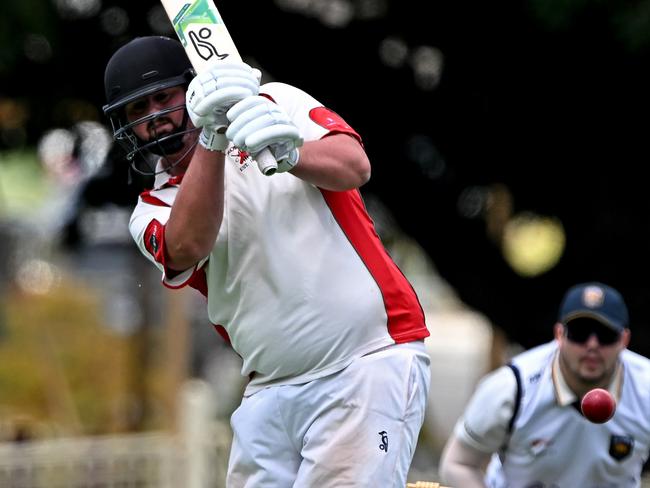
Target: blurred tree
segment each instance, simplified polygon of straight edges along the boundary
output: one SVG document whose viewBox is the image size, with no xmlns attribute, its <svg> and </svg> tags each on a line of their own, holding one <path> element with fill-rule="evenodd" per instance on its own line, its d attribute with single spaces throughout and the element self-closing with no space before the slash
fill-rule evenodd
<svg viewBox="0 0 650 488">
<path fill-rule="evenodd" d="M 3 419 L 9 423 L 14 417 L 27 416 L 37 420 L 41 426 L 65 433 L 101 433 L 124 431 L 128 426 L 129 390 L 127 368 L 129 354 L 133 354 L 126 339 L 111 333 L 102 323 L 99 314 L 98 296 L 80 283 L 64 279 L 56 289 L 46 295 L 32 296 L 12 290 L 6 301 L 6 333 L 0 345 L 0 391 Z"/>
<path fill-rule="evenodd" d="M 31 44 L 37 43 L 40 35 L 53 41 L 59 26 L 57 16 L 52 2 L 48 0 L 22 0 L 0 2 L 0 75 L 3 79 L 2 89 L 7 90 L 6 79 L 21 79 L 19 68 L 21 60 L 25 55 L 25 49 L 29 50 Z"/>
</svg>

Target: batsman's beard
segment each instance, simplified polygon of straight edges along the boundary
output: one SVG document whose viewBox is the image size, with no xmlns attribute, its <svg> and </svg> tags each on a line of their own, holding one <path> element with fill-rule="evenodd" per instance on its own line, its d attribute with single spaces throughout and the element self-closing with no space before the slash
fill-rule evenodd
<svg viewBox="0 0 650 488">
<path fill-rule="evenodd" d="M 154 143 L 147 147 L 155 155 L 166 157 L 177 153 L 182 150 L 185 144 L 183 138 L 186 131 L 188 116 L 185 114 L 181 125 L 173 130 L 169 132 L 158 134 L 154 127 L 152 131 L 154 134 L 150 143 Z M 170 119 L 165 119 L 165 123 L 173 124 Z"/>
</svg>

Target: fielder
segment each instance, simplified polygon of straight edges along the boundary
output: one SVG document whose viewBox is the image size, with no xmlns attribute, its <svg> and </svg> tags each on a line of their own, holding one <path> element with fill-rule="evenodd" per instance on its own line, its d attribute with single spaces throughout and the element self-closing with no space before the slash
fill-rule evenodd
<svg viewBox="0 0 650 488">
<path fill-rule="evenodd" d="M 642 467 L 648 457 L 650 445 L 650 360 L 626 349 L 629 342 L 628 311 L 620 292 L 601 283 L 584 283 L 573 287 L 565 294 L 555 328 L 555 341 L 539 346 L 514 357 L 511 363 L 488 375 L 481 381 L 443 451 L 440 464 L 440 475 L 449 486 L 467 488 L 489 487 L 494 488 L 640 488 Z M 581 415 L 580 400 L 590 389 L 606 388 L 618 402 L 613 419 L 601 424 L 592 423 Z"/>
<path fill-rule="evenodd" d="M 133 40 L 117 50 L 108 63 L 105 74 L 106 105 L 103 110 L 112 123 L 115 139 L 126 146 L 134 170 L 155 174 L 155 187 L 142 193 L 130 220 L 130 232 L 143 254 L 161 270 L 163 284 L 173 289 L 191 285 L 207 297 L 208 315 L 217 329 L 243 359 L 242 374 L 250 379 L 240 406 L 232 416 L 233 440 L 227 478 L 228 487 L 404 487 L 423 420 L 429 385 L 429 361 L 423 341 L 429 334 L 417 295 L 381 244 L 358 190 L 370 177 L 370 165 L 358 133 L 339 116 L 306 93 L 284 83 L 260 84 L 259 72 L 244 63 L 219 63 L 196 78 L 181 44 L 165 37 L 144 37 Z M 268 146 L 279 163 L 276 175 L 263 176 L 251 159 Z M 227 124 L 225 134 L 212 129 Z"/>
</svg>

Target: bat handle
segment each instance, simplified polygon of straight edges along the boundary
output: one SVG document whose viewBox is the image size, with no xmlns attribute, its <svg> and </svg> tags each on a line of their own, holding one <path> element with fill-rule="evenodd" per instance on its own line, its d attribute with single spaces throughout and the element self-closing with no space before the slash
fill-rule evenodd
<svg viewBox="0 0 650 488">
<path fill-rule="evenodd" d="M 262 173 L 267 176 L 273 175 L 277 170 L 277 163 L 274 157 L 268 147 L 263 150 L 254 157 L 257 162 L 259 168 Z"/>
</svg>

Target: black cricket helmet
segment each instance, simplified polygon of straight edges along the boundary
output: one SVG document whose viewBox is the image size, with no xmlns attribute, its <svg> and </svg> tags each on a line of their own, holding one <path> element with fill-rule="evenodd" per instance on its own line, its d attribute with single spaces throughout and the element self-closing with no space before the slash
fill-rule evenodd
<svg viewBox="0 0 650 488">
<path fill-rule="evenodd" d="M 193 127 L 188 128 L 188 117 L 185 104 L 167 108 L 130 122 L 127 121 L 124 108 L 127 104 L 161 90 L 177 86 L 187 85 L 195 75 L 194 71 L 182 45 L 176 40 L 161 36 L 136 37 L 117 50 L 110 59 L 105 70 L 104 82 L 107 104 L 103 106 L 103 111 L 111 122 L 114 138 L 127 150 L 127 157 L 135 171 L 147 175 L 155 174 L 155 155 L 165 157 L 181 150 L 184 146 L 183 137 L 186 133 L 199 130 Z M 177 110 L 184 110 L 184 116 L 180 127 L 170 133 L 164 133 L 147 142 L 138 138 L 133 131 L 134 126 L 144 123 L 148 123 Z M 192 145 L 180 159 L 192 149 Z"/>
</svg>

